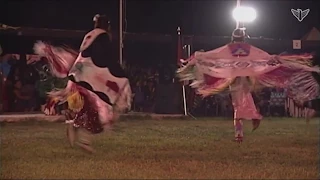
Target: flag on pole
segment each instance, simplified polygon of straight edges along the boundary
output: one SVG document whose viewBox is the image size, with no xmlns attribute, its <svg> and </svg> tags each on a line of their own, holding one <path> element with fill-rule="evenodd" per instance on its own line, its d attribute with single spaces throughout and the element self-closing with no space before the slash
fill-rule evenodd
<svg viewBox="0 0 320 180">
<path fill-rule="evenodd" d="M 183 54 L 182 52 L 183 50 L 182 43 L 181 34 L 181 30 L 179 26 L 177 29 L 178 38 L 177 41 L 178 41 L 177 44 L 177 63 L 178 67 L 181 67 L 181 61 L 180 61 L 183 57 L 182 58 Z"/>
<path fill-rule="evenodd" d="M 181 30 L 179 26 L 177 29 L 177 36 L 178 34 L 177 43 L 177 62 L 178 68 L 182 67 L 182 63 L 181 61 L 183 58 L 183 45 L 181 35 Z M 188 85 L 189 83 L 189 81 L 183 81 L 183 84 L 181 85 Z"/>
<path fill-rule="evenodd" d="M 182 67 L 182 63 L 181 61 L 183 58 L 183 51 L 184 51 L 181 35 L 181 30 L 179 26 L 177 29 L 177 36 L 178 34 L 177 43 L 177 62 L 178 68 Z M 183 84 L 181 85 L 188 85 L 189 83 L 189 81 L 183 81 Z"/>
</svg>

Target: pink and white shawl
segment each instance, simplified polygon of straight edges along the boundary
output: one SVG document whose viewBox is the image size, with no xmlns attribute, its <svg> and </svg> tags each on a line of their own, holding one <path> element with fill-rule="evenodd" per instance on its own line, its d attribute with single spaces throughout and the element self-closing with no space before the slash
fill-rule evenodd
<svg viewBox="0 0 320 180">
<path fill-rule="evenodd" d="M 46 57 L 53 73 L 57 77 L 64 78 L 68 76 L 73 75 L 75 81 L 69 81 L 65 89 L 57 89 L 48 93 L 48 96 L 54 99 L 54 102 L 65 102 L 70 94 L 75 91 L 79 91 L 89 99 L 93 102 L 99 115 L 100 121 L 104 124 L 112 121 L 114 108 L 116 107 L 117 111 L 123 111 L 131 108 L 131 90 L 128 78 L 119 78 L 112 75 L 107 67 L 102 68 L 95 65 L 90 57 L 82 57 L 81 52 L 90 46 L 90 45 L 100 33 L 106 33 L 99 29 L 95 29 L 87 34 L 84 39 L 80 48 L 80 53 L 69 48 L 57 47 L 51 46 L 50 44 L 42 42 L 37 42 L 34 47 L 36 54 Z M 91 88 L 83 88 L 74 82 L 85 82 Z M 109 101 L 100 98 L 105 96 Z M 89 40 L 86 38 L 89 34 L 91 37 Z M 52 102 L 48 108 L 52 108 L 53 104 Z M 106 57 L 106 61 L 108 61 L 108 57 Z"/>
<path fill-rule="evenodd" d="M 242 119 L 255 120 L 261 120 L 262 116 L 258 112 L 255 106 L 251 93 L 251 91 L 260 87 L 278 87 L 287 89 L 288 96 L 296 101 L 301 102 L 313 99 L 319 95 L 319 85 L 313 77 L 311 72 L 320 72 L 319 67 L 312 67 L 311 62 L 312 56 L 307 54 L 303 55 L 271 55 L 264 51 L 247 43 L 231 43 L 219 48 L 206 52 L 195 52 L 187 61 L 189 62 L 183 67 L 177 70 L 177 74 L 181 81 L 192 80 L 190 86 L 196 89 L 196 92 L 204 97 L 219 93 L 226 90 L 231 93 L 234 110 L 234 114 L 236 137 L 242 141 L 243 132 L 242 131 Z"/>
</svg>

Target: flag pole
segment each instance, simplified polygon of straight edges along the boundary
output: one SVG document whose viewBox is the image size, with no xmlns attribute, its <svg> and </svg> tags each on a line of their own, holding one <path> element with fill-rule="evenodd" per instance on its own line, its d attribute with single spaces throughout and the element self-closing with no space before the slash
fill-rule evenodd
<svg viewBox="0 0 320 180">
<path fill-rule="evenodd" d="M 185 84 L 185 80 L 183 83 L 183 92 L 184 106 L 184 113 L 186 117 L 188 115 L 187 110 L 187 104 L 186 97 Z M 187 50 L 187 56 L 190 57 L 191 55 L 191 48 L 190 44 L 186 46 Z"/>
<path fill-rule="evenodd" d="M 184 115 L 187 116 L 187 107 L 186 98 L 185 85 L 182 86 L 183 92 L 183 96 L 184 110 Z"/>
<path fill-rule="evenodd" d="M 181 30 L 179 26 L 177 29 L 178 38 L 177 51 L 177 63 L 179 67 L 181 67 L 181 63 L 180 61 L 182 58 L 182 49 L 181 34 Z M 184 114 L 185 116 L 189 115 L 187 113 L 187 107 L 186 96 L 185 85 L 183 81 L 182 90 L 183 100 L 184 110 Z"/>
<path fill-rule="evenodd" d="M 120 65 L 123 65 L 123 0 L 119 0 L 119 61 Z"/>
</svg>

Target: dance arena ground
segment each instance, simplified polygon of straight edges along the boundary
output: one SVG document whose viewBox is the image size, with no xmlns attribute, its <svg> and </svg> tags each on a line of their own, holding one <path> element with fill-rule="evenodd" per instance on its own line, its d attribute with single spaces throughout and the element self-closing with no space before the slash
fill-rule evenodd
<svg viewBox="0 0 320 180">
<path fill-rule="evenodd" d="M 97 152 L 90 155 L 78 148 L 70 148 L 66 139 L 65 124 L 58 122 L 43 122 L 35 121 L 8 123 L 1 122 L 1 178 L 24 179 L 54 179 L 58 178 L 69 179 L 128 178 L 132 179 L 157 178 L 183 178 L 194 179 L 198 178 L 205 179 L 222 178 L 236 179 L 234 178 L 251 179 L 263 178 L 268 179 L 318 179 L 319 171 L 318 165 L 319 161 L 319 122 L 315 118 L 308 126 L 303 119 L 284 119 L 278 118 L 264 119 L 259 129 L 251 134 L 251 125 L 248 121 L 245 125 L 245 142 L 240 145 L 232 141 L 233 137 L 233 124 L 231 120 L 222 118 L 210 119 L 206 118 L 194 120 L 190 119 L 165 119 L 157 120 L 145 118 L 133 119 L 123 119 L 115 125 L 114 130 L 97 135 L 94 144 Z"/>
</svg>

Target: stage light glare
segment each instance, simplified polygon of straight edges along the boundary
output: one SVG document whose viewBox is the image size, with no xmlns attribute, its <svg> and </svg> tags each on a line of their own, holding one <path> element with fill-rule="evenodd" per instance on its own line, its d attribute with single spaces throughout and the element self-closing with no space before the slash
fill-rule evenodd
<svg viewBox="0 0 320 180">
<path fill-rule="evenodd" d="M 238 22 L 251 22 L 255 20 L 256 18 L 256 13 L 255 9 L 254 9 L 250 7 L 243 7 L 239 6 L 241 7 L 237 7 L 233 10 L 232 14 L 234 19 Z"/>
</svg>

